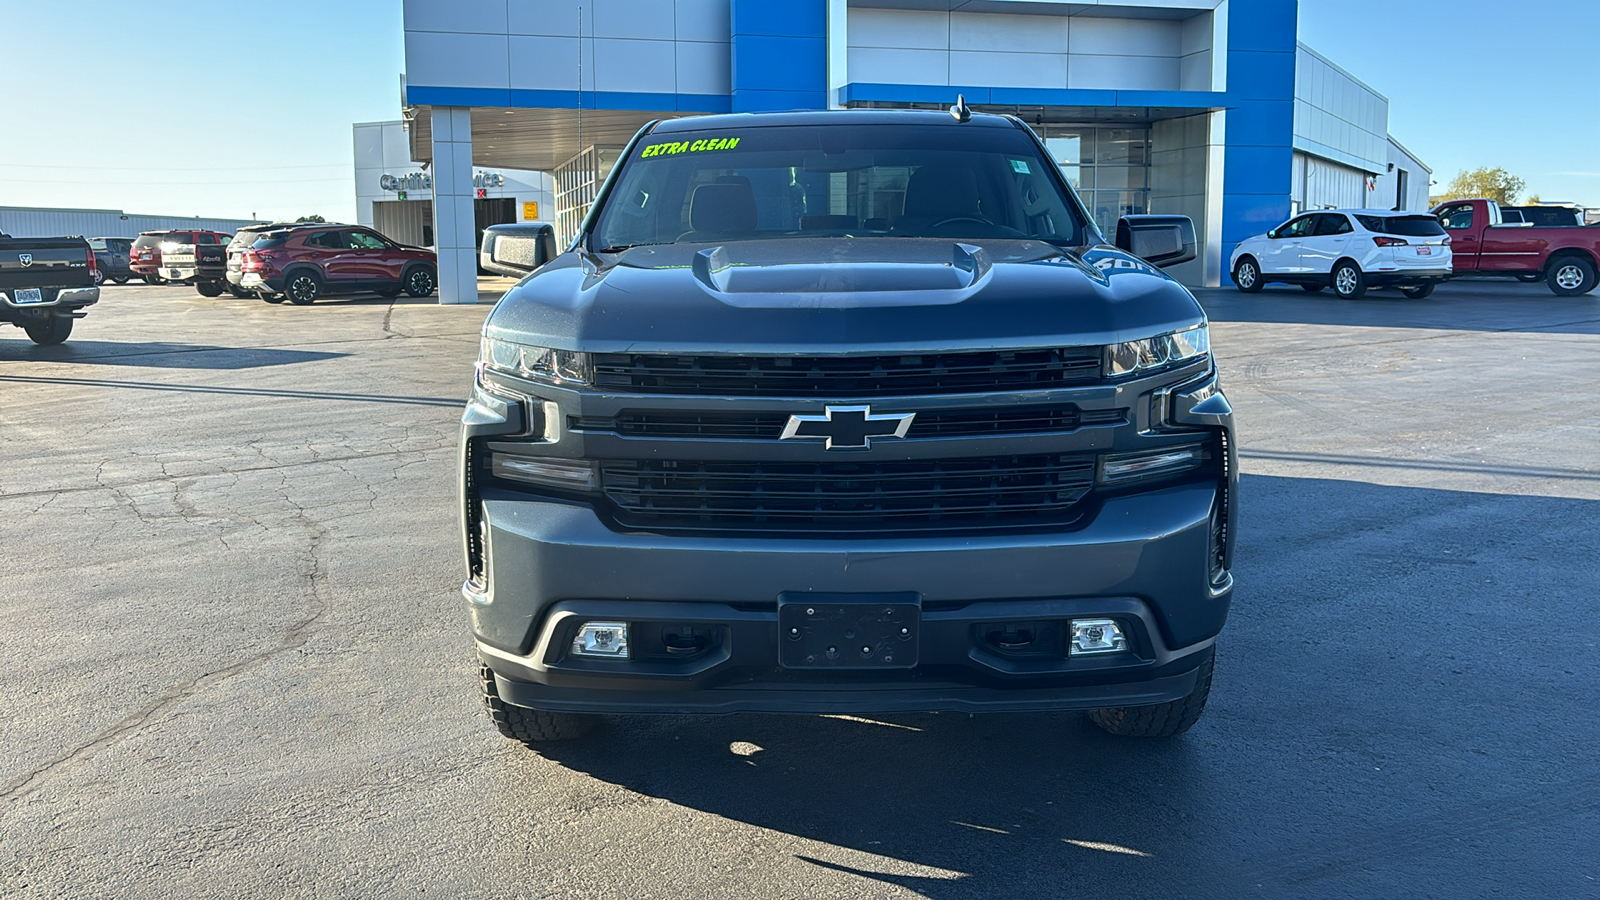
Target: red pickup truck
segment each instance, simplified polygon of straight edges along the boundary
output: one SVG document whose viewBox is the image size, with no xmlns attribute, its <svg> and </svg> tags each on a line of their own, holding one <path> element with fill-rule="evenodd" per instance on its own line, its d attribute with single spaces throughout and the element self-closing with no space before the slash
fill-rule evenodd
<svg viewBox="0 0 1600 900">
<path fill-rule="evenodd" d="M 1432 211 L 1452 238 L 1454 274 L 1512 275 L 1528 281 L 1544 279 L 1553 293 L 1563 296 L 1582 295 L 1592 291 L 1600 280 L 1600 226 L 1543 227 L 1527 223 L 1504 223 L 1498 202 L 1486 199 L 1446 201 Z"/>
</svg>

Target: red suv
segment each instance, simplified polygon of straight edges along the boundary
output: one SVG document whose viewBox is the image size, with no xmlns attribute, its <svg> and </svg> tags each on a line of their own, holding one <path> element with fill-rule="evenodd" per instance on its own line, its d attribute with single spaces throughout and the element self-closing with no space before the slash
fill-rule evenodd
<svg viewBox="0 0 1600 900">
<path fill-rule="evenodd" d="M 429 250 L 400 245 L 367 228 L 339 225 L 304 226 L 261 233 L 241 257 L 240 289 L 257 292 L 266 302 L 279 303 L 286 299 L 297 305 L 309 305 L 324 296 L 374 292 L 387 297 L 397 296 L 403 291 L 413 297 L 429 296 L 437 286 L 436 254 Z"/>
<path fill-rule="evenodd" d="M 142 277 L 146 283 L 154 285 L 161 284 L 168 280 L 163 271 L 163 245 L 169 245 L 224 244 L 230 239 L 229 235 L 208 231 L 170 230 L 144 232 L 133 242 L 130 253 L 129 268 L 133 274 Z M 185 269 L 193 269 L 192 255 L 184 265 Z M 181 274 L 177 278 L 193 277 L 193 271 Z"/>
</svg>

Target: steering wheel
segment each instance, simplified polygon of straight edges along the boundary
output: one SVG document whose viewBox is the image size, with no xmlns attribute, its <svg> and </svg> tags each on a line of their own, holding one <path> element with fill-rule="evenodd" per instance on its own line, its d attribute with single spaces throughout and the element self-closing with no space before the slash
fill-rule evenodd
<svg viewBox="0 0 1600 900">
<path fill-rule="evenodd" d="M 950 224 L 960 222 L 970 222 L 990 226 L 995 224 L 980 216 L 955 216 L 936 223 L 930 227 L 937 228 Z"/>
</svg>

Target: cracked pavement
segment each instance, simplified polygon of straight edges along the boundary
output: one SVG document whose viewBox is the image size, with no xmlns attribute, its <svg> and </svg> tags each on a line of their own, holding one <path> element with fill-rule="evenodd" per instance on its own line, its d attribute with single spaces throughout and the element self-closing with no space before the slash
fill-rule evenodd
<svg viewBox="0 0 1600 900">
<path fill-rule="evenodd" d="M 1416 303 L 1383 293 L 1354 304 L 1288 290 L 1203 292 L 1230 398 L 1238 409 L 1244 478 L 1237 595 L 1207 716 L 1182 740 L 1140 744 L 1109 739 L 1076 715 L 616 719 L 591 740 L 535 754 L 496 735 L 480 708 L 463 603 L 454 496 L 456 424 L 488 307 L 360 299 L 298 307 L 202 297 L 183 287 L 110 286 L 64 347 L 35 349 L 17 329 L 0 329 L 0 536 L 8 550 L 0 588 L 0 897 L 709 897 L 1296 896 L 1600 897 L 1600 729 L 1592 694 L 1600 679 L 1600 417 L 1587 393 L 1600 366 L 1600 297 L 1558 299 L 1537 285 L 1453 284 Z"/>
</svg>

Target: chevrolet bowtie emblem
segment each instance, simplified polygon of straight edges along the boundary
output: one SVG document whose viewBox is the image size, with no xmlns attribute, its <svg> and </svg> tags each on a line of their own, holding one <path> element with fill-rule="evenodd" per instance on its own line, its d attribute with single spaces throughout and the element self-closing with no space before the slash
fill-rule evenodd
<svg viewBox="0 0 1600 900">
<path fill-rule="evenodd" d="M 827 406 L 823 415 L 791 415 L 780 436 L 780 440 L 803 439 L 823 439 L 825 450 L 870 449 L 872 437 L 904 438 L 917 413 L 872 415 L 870 405 L 857 406 Z"/>
</svg>

